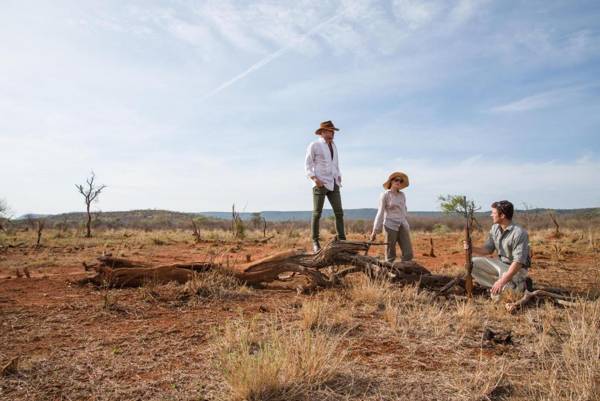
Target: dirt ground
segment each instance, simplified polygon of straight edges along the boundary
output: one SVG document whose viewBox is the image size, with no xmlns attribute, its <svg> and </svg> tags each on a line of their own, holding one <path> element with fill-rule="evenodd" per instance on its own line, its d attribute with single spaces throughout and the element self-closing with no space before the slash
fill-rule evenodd
<svg viewBox="0 0 600 401">
<path fill-rule="evenodd" d="M 5 240 L 0 252 L 0 368 L 5 367 L 0 378 L 0 400 L 224 400 L 236 397 L 219 361 L 218 342 L 229 322 L 257 319 L 300 328 L 307 317 L 303 305 L 314 299 L 332 303 L 334 313 L 345 312 L 341 343 L 347 354 L 347 362 L 333 381 L 307 387 L 305 392 L 292 398 L 309 400 L 566 399 L 600 399 L 600 377 L 592 358 L 600 359 L 598 332 L 592 333 L 586 344 L 592 354 L 586 366 L 576 366 L 576 372 L 592 372 L 586 379 L 566 375 L 557 364 L 565 357 L 563 345 L 575 336 L 572 323 L 578 319 L 599 329 L 598 320 L 586 321 L 590 309 L 597 311 L 600 280 L 597 233 L 572 231 L 559 239 L 551 239 L 548 232 L 531 233 L 534 255 L 531 275 L 536 283 L 568 290 L 582 298 L 574 311 L 548 304 L 531 307 L 513 316 L 504 311 L 503 306 L 481 296 L 470 303 L 458 296 L 439 300 L 392 286 L 384 290 L 399 293 L 395 299 L 406 299 L 395 322 L 390 323 L 389 305 L 373 302 L 350 286 L 310 295 L 298 294 L 293 286 L 285 284 L 259 289 L 246 289 L 214 297 L 181 298 L 179 286 L 172 284 L 131 289 L 99 289 L 74 285 L 72 281 L 90 275 L 83 270 L 82 261 L 91 261 L 103 253 L 160 263 L 208 260 L 233 264 L 257 259 L 288 248 L 310 248 L 305 234 L 281 235 L 262 245 L 259 234 L 239 242 L 226 237 L 195 244 L 189 233 L 117 231 L 103 232 L 90 240 L 48 230 L 41 247 L 33 246 L 32 234 L 22 233 Z M 458 275 L 464 264 L 460 233 L 435 234 L 412 233 L 416 261 L 435 272 Z M 498 344 L 481 340 L 486 327 L 498 332 L 511 331 L 512 344 Z M 434 239 L 435 257 L 429 257 L 430 237 Z M 383 248 L 372 249 L 370 255 L 383 255 Z M 26 269 L 31 277 L 16 277 Z M 351 239 L 366 239 L 357 233 Z"/>
</svg>

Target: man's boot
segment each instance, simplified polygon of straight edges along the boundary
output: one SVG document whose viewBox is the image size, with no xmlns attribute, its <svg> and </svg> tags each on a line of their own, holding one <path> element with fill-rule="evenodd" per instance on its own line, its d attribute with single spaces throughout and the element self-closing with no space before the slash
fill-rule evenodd
<svg viewBox="0 0 600 401">
<path fill-rule="evenodd" d="M 526 290 L 529 292 L 533 292 L 534 290 L 533 282 L 531 278 L 529 277 L 527 277 L 525 283 L 526 281 Z"/>
<path fill-rule="evenodd" d="M 313 241 L 313 253 L 318 253 L 321 249 L 318 239 L 317 241 Z"/>
</svg>

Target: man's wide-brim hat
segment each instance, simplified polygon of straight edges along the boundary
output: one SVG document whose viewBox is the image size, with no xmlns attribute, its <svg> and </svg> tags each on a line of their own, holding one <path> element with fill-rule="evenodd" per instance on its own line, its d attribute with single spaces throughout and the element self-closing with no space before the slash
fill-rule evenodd
<svg viewBox="0 0 600 401">
<path fill-rule="evenodd" d="M 325 121 L 320 123 L 320 126 L 315 132 L 316 135 L 319 135 L 321 130 L 335 131 L 339 131 L 339 129 L 335 127 L 332 121 Z"/>
<path fill-rule="evenodd" d="M 401 172 L 395 172 L 391 174 L 387 180 L 383 185 L 384 188 L 388 190 L 391 188 L 392 181 L 396 179 L 397 178 L 401 178 L 402 180 L 401 185 L 399 189 L 403 189 L 409 186 L 409 179 L 407 175 L 405 173 Z"/>
</svg>

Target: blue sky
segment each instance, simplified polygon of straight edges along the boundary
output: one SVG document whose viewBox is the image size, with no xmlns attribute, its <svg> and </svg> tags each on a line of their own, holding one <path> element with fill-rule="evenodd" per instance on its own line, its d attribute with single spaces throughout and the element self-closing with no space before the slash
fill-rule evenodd
<svg viewBox="0 0 600 401">
<path fill-rule="evenodd" d="M 406 191 L 410 210 L 436 210 L 438 194 L 463 193 L 485 206 L 500 198 L 543 208 L 600 207 L 600 3 L 596 1 L 448 1 L 370 0 L 300 1 L 8 1 L 3 2 L 0 20 L 0 193 L 15 213 L 57 213 L 82 209 L 82 200 L 75 188 L 94 169 L 99 182 L 108 185 L 96 207 L 104 211 L 153 208 L 187 211 L 228 210 L 233 202 L 246 211 L 275 210 L 307 210 L 311 208 L 310 183 L 303 175 L 304 153 L 320 121 L 332 119 L 341 129 L 336 138 L 344 180 L 343 201 L 345 208 L 376 207 L 381 185 L 391 171 L 407 172 L 412 184 Z"/>
</svg>

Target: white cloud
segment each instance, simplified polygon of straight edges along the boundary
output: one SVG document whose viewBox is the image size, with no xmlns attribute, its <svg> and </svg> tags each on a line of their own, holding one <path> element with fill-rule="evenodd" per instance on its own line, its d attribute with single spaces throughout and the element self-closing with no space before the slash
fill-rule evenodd
<svg viewBox="0 0 600 401">
<path fill-rule="evenodd" d="M 418 29 L 429 24 L 440 10 L 441 7 L 439 2 L 432 1 L 410 0 L 393 0 L 393 10 L 396 16 L 405 23 L 411 29 Z"/>
<path fill-rule="evenodd" d="M 561 101 L 561 93 L 560 89 L 555 91 L 549 91 L 525 97 L 518 100 L 509 102 L 509 103 L 493 107 L 491 111 L 496 113 L 509 112 L 521 112 L 535 110 L 549 107 L 556 104 Z"/>
<path fill-rule="evenodd" d="M 512 101 L 508 103 L 492 107 L 489 111 L 496 113 L 524 112 L 529 111 L 543 109 L 573 101 L 577 97 L 584 95 L 585 91 L 598 87 L 598 84 L 592 83 L 588 84 L 564 87 L 530 95 L 517 100 Z"/>
<path fill-rule="evenodd" d="M 470 20 L 480 11 L 484 9 L 489 0 L 459 0 L 452 10 L 450 12 L 449 19 L 451 24 L 456 27 L 462 25 L 466 23 Z"/>
<path fill-rule="evenodd" d="M 256 71 L 280 57 L 294 47 L 302 43 L 307 38 L 319 31 L 324 27 L 332 23 L 340 18 L 342 14 L 337 14 L 330 17 L 299 37 L 294 39 L 283 47 L 265 57 L 257 62 L 241 73 L 223 83 L 203 97 L 203 101 L 217 94 L 252 73 Z"/>
<path fill-rule="evenodd" d="M 210 31 L 205 25 L 195 24 L 173 17 L 169 18 L 168 29 L 178 38 L 193 45 L 196 45 L 204 43 L 213 43 L 215 40 Z"/>
<path fill-rule="evenodd" d="M 454 194 L 464 194 L 474 199 L 484 207 L 499 199 L 509 199 L 517 206 L 524 202 L 542 207 L 555 208 L 600 207 L 600 187 L 589 185 L 595 180 L 600 169 L 600 160 L 587 157 L 575 161 L 521 162 L 476 156 L 456 163 L 440 162 L 428 159 L 398 159 L 384 163 L 377 167 L 367 167 L 355 168 L 349 165 L 345 169 L 345 191 L 352 207 L 370 207 L 365 204 L 366 194 L 371 194 L 370 198 L 375 199 L 386 177 L 393 171 L 400 169 L 408 174 L 412 184 L 406 191 L 410 206 L 414 210 L 437 210 L 437 195 Z"/>
<path fill-rule="evenodd" d="M 588 29 L 583 29 L 567 31 L 557 29 L 551 25 L 547 25 L 547 21 L 541 20 L 533 22 L 530 26 L 516 25 L 510 30 L 497 37 L 492 48 L 502 57 L 507 64 L 520 67 L 525 66 L 536 68 L 542 66 L 565 67 L 577 65 L 600 55 L 600 43 L 597 36 Z"/>
</svg>

